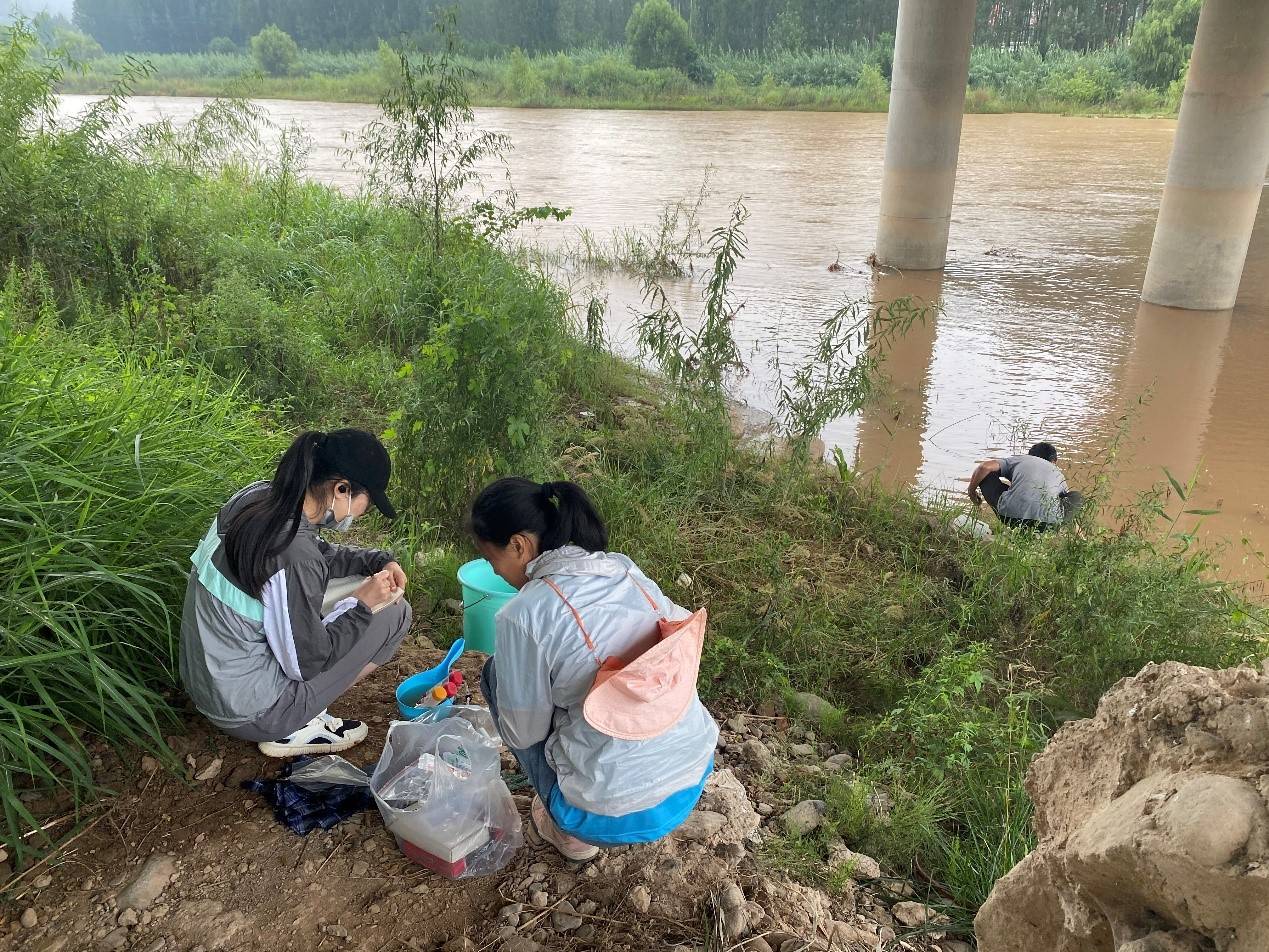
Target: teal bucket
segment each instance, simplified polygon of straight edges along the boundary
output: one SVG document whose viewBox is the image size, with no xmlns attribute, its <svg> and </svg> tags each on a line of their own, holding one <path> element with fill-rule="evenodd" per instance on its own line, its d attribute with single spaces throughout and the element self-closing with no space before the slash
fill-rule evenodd
<svg viewBox="0 0 1269 952">
<path fill-rule="evenodd" d="M 495 654 L 495 617 L 497 612 L 518 592 L 497 575 L 488 561 L 481 559 L 464 564 L 458 571 L 457 576 L 462 588 L 464 614 L 463 621 L 463 637 L 467 649 L 491 655 Z"/>
</svg>

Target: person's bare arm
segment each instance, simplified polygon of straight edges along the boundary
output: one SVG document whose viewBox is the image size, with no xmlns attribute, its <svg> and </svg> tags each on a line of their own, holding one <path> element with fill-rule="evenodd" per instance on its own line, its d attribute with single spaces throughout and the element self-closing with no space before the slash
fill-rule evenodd
<svg viewBox="0 0 1269 952">
<path fill-rule="evenodd" d="M 981 483 L 987 476 L 1000 471 L 1001 467 L 999 459 L 990 459 L 980 463 L 971 477 L 967 492 L 968 496 L 975 505 L 981 505 L 983 500 L 978 488 Z"/>
</svg>

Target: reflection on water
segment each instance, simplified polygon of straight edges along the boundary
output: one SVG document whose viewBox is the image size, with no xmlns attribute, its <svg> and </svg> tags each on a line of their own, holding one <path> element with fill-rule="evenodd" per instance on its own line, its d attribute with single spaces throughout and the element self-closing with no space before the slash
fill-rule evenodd
<svg viewBox="0 0 1269 952">
<path fill-rule="evenodd" d="M 1197 470 L 1202 482 L 1191 508 L 1222 508 L 1206 525 L 1218 535 L 1269 542 L 1262 474 L 1269 453 L 1269 420 L 1262 407 L 1265 359 L 1269 354 L 1269 212 L 1259 215 L 1237 309 L 1225 315 L 1170 313 L 1140 306 L 1139 297 L 1175 124 L 1169 120 L 1076 118 L 1025 115 L 965 117 L 948 264 L 945 274 L 876 276 L 864 262 L 875 240 L 886 116 L 815 113 L 713 113 L 490 109 L 477 111 L 482 125 L 510 136 L 517 149 L 509 164 L 523 200 L 573 206 L 571 222 L 540 233 L 542 242 L 561 241 L 580 226 L 605 236 L 618 226 L 650 227 L 664 202 L 693 195 L 711 166 L 715 191 L 703 210 L 706 228 L 725 222 L 728 203 L 742 194 L 750 208 L 750 255 L 736 278 L 736 335 L 752 369 L 741 390 L 754 404 L 770 406 L 770 355 L 792 360 L 812 347 L 819 324 L 846 301 L 914 292 L 944 308 L 936 323 L 915 330 L 892 355 L 893 392 L 861 417 L 832 424 L 824 436 L 888 480 L 959 492 L 976 459 L 1045 438 L 1058 444 L 1073 484 L 1091 480 L 1128 409 L 1134 412 L 1130 459 L 1116 458 L 1121 497 L 1162 480 L 1164 466 L 1181 478 Z M 344 136 L 373 118 L 370 106 L 266 101 L 262 104 L 279 124 L 299 121 L 316 143 L 307 171 L 314 177 L 351 190 L 359 175 L 344 163 Z M 640 304 L 637 284 L 618 277 L 608 282 L 610 332 L 618 346 L 630 347 L 630 308 Z M 200 100 L 139 98 L 130 104 L 137 119 L 189 115 Z M 1243 576 L 1264 577 L 1264 570 L 1233 549 L 1225 564 Z M 667 284 L 671 299 L 688 305 L 700 289 L 683 280 Z M 66 97 L 68 110 L 82 105 L 82 97 Z M 827 270 L 839 255 L 844 271 Z"/>
</svg>

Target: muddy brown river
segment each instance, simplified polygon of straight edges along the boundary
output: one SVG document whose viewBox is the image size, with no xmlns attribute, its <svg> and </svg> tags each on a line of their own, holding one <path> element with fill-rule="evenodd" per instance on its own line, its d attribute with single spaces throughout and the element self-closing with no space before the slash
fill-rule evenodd
<svg viewBox="0 0 1269 952">
<path fill-rule="evenodd" d="M 1172 120 L 1077 118 L 1033 115 L 966 115 L 946 272 L 878 275 L 865 263 L 875 240 L 886 116 L 826 113 L 685 112 L 481 109 L 478 122 L 512 137 L 510 171 L 523 201 L 571 206 L 571 220 L 535 234 L 544 245 L 561 245 L 582 227 L 603 238 L 621 227 L 651 228 L 666 202 L 695 195 L 710 168 L 712 185 L 701 216 L 706 231 L 725 222 L 729 203 L 742 195 L 749 208 L 749 254 L 737 277 L 735 332 L 751 371 L 737 386 L 740 395 L 759 408 L 771 408 L 771 355 L 795 362 L 813 344 L 819 324 L 846 301 L 914 294 L 942 306 L 938 319 L 906 335 L 888 361 L 892 385 L 868 412 L 830 424 L 824 440 L 888 482 L 918 486 L 926 493 L 961 492 L 976 460 L 1048 439 L 1057 444 L 1071 483 L 1083 488 L 1107 472 L 1121 501 L 1165 479 L 1164 467 L 1182 481 L 1199 480 L 1188 507 L 1221 510 L 1202 519 L 1202 535 L 1223 545 L 1222 569 L 1234 577 L 1264 583 L 1269 529 L 1264 471 L 1269 451 L 1265 372 L 1269 349 L 1269 214 L 1262 206 L 1235 310 L 1221 313 L 1176 312 L 1141 304 L 1139 297 L 1175 124 Z M 343 156 L 346 133 L 354 133 L 375 115 L 372 106 L 264 100 L 261 104 L 276 123 L 300 122 L 314 142 L 307 173 L 317 179 L 353 190 L 359 178 Z M 609 298 L 609 337 L 627 350 L 639 288 L 627 278 L 607 277 L 600 292 Z M 130 102 L 136 120 L 189 116 L 203 100 L 141 97 Z M 700 286 L 686 280 L 666 283 L 671 297 L 690 309 Z M 67 110 L 80 108 L 86 97 L 64 97 Z M 1186 516 L 1176 528 L 1188 532 L 1199 518 Z"/>
</svg>

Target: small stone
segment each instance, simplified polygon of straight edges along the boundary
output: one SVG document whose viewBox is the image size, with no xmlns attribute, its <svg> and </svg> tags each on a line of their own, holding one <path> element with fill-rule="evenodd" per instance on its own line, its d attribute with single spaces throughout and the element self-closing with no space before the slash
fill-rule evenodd
<svg viewBox="0 0 1269 952">
<path fill-rule="evenodd" d="M 465 936 L 460 936 L 445 944 L 443 948 L 444 952 L 476 952 L 478 947 L 473 940 Z"/>
<path fill-rule="evenodd" d="M 771 816 L 775 812 L 775 808 L 771 804 L 765 803 L 759 803 L 756 808 L 757 812 L 762 816 L 767 817 Z"/>
<path fill-rule="evenodd" d="M 118 927 L 107 933 L 98 943 L 98 949 L 104 952 L 115 952 L 125 946 L 128 940 L 129 933 L 127 928 L 123 927 Z"/>
<path fill-rule="evenodd" d="M 598 903 L 590 899 L 580 902 L 577 906 L 577 912 L 582 915 L 589 916 L 596 913 L 598 909 Z"/>
<path fill-rule="evenodd" d="M 715 855 L 722 859 L 731 863 L 738 863 L 745 858 L 745 850 L 742 844 L 737 842 L 724 842 L 717 845 L 714 850 Z"/>
<path fill-rule="evenodd" d="M 513 926 L 518 924 L 520 915 L 524 912 L 524 903 L 513 903 L 502 907 L 499 913 L 499 919 Z"/>
<path fill-rule="evenodd" d="M 674 837 L 689 841 L 701 841 L 706 840 L 718 834 L 727 823 L 727 817 L 720 813 L 704 810 L 694 810 L 675 832 Z"/>
<path fill-rule="evenodd" d="M 220 773 L 223 765 L 223 758 L 216 757 L 195 773 L 194 778 L 196 781 L 205 782 L 215 779 Z"/>
<path fill-rule="evenodd" d="M 42 874 L 34 879 L 32 884 L 35 889 L 43 890 L 52 884 L 52 876 L 48 874 Z"/>
<path fill-rule="evenodd" d="M 444 600 L 445 607 L 455 614 L 460 614 L 463 612 L 464 608 L 463 602 L 451 598 L 449 598 Z"/>
<path fill-rule="evenodd" d="M 501 952 L 539 952 L 541 945 L 526 936 L 517 936 L 505 942 L 501 947 Z"/>
<path fill-rule="evenodd" d="M 63 952 L 69 944 L 70 938 L 65 935 L 57 935 L 49 938 L 36 948 L 36 952 Z"/>
<path fill-rule="evenodd" d="M 895 604 L 887 607 L 883 613 L 887 618 L 900 623 L 906 620 L 907 613 L 903 606 Z"/>
<path fill-rule="evenodd" d="M 429 886 L 425 883 L 421 883 L 409 890 L 414 894 L 425 894 L 429 892 Z"/>
<path fill-rule="evenodd" d="M 894 929 L 888 926 L 881 926 L 879 930 L 879 936 L 882 942 L 883 946 L 887 947 L 896 940 L 897 935 Z"/>
<path fill-rule="evenodd" d="M 337 923 L 324 926 L 322 931 L 327 935 L 333 938 L 340 939 L 347 939 L 350 935 L 349 930 L 343 925 Z"/>
<path fill-rule="evenodd" d="M 529 868 L 529 873 L 537 877 L 545 876 L 550 871 L 550 867 L 545 863 L 540 862 L 532 864 Z"/>
<path fill-rule="evenodd" d="M 118 925 L 130 928 L 138 925 L 140 918 L 136 910 L 129 908 L 122 911 L 117 918 Z"/>
<path fill-rule="evenodd" d="M 946 952 L 972 952 L 972 948 L 970 944 L 964 941 L 949 939 L 943 939 L 941 944 Z"/>
<path fill-rule="evenodd" d="M 809 692 L 798 692 L 793 695 L 793 700 L 796 708 L 816 720 L 837 712 L 835 706 L 819 696 Z"/>
<path fill-rule="evenodd" d="M 351 870 L 351 875 L 354 877 L 363 877 L 367 875 L 369 871 L 369 863 L 360 860 L 353 863 Z"/>
<path fill-rule="evenodd" d="M 806 800 L 797 804 L 781 816 L 780 821 L 785 830 L 792 835 L 804 835 L 811 832 L 820 826 L 823 821 L 827 806 L 823 800 Z"/>
<path fill-rule="evenodd" d="M 595 935 L 597 930 L 593 924 L 585 923 L 574 932 L 574 937 L 579 940 L 591 940 Z"/>
<path fill-rule="evenodd" d="M 2 846 L 0 846 L 0 863 L 5 863 L 8 861 L 9 855 L 6 849 Z"/>
<path fill-rule="evenodd" d="M 791 755 L 803 759 L 814 757 L 816 753 L 815 749 L 812 745 L 803 743 L 791 745 L 789 749 Z"/>
<path fill-rule="evenodd" d="M 716 902 L 722 915 L 724 928 L 729 939 L 733 941 L 737 940 L 749 930 L 750 922 L 748 906 L 743 892 L 736 883 L 726 883 Z"/>
<path fill-rule="evenodd" d="M 918 902 L 904 901 L 895 904 L 890 911 L 898 922 L 910 928 L 915 928 L 929 922 L 936 914 L 931 908 Z"/>
<path fill-rule="evenodd" d="M 368 910 L 369 914 L 373 916 L 377 916 L 382 911 L 380 906 L 377 904 L 372 904 Z"/>
<path fill-rule="evenodd" d="M 730 718 L 726 722 L 726 726 L 733 732 L 742 735 L 748 733 L 748 725 L 745 716 L 741 713 Z"/>
<path fill-rule="evenodd" d="M 501 927 L 497 930 L 496 937 L 499 941 L 506 941 L 517 935 L 517 929 L 515 925 L 508 924 Z"/>
<path fill-rule="evenodd" d="M 806 952 L 811 947 L 808 943 L 799 938 L 793 938 L 785 941 L 779 946 L 778 952 Z"/>
<path fill-rule="evenodd" d="M 175 859 L 171 855 L 155 854 L 148 859 L 131 882 L 118 896 L 118 907 L 122 909 L 131 908 L 143 911 L 150 908 L 168 886 L 176 871 Z"/>
<path fill-rule="evenodd" d="M 682 572 L 677 579 L 677 584 L 682 588 L 690 588 L 693 584 L 693 580 L 691 576 L 685 572 Z"/>
<path fill-rule="evenodd" d="M 741 745 L 740 752 L 745 759 L 759 766 L 763 766 L 770 762 L 772 755 L 764 743 L 756 738 L 749 738 Z"/>
<path fill-rule="evenodd" d="M 537 909 L 545 909 L 550 903 L 549 897 L 545 891 L 538 890 L 532 893 L 529 900 L 531 905 Z"/>
<path fill-rule="evenodd" d="M 881 869 L 878 861 L 867 855 L 853 852 L 840 842 L 835 844 L 830 848 L 828 857 L 829 865 L 835 868 L 849 867 L 851 871 L 851 879 L 856 880 L 881 879 Z"/>
<path fill-rule="evenodd" d="M 143 773 L 148 775 L 152 774 L 158 770 L 160 765 L 157 759 L 149 755 L 143 755 L 141 761 L 141 768 Z"/>
<path fill-rule="evenodd" d="M 741 948 L 742 952 L 773 952 L 772 948 L 765 938 L 761 937 L 753 937 L 745 941 Z"/>
<path fill-rule="evenodd" d="M 854 765 L 854 758 L 848 753 L 838 753 L 826 759 L 823 764 L 824 769 L 830 771 L 838 771 L 843 772 L 852 769 Z"/>
<path fill-rule="evenodd" d="M 879 943 L 877 933 L 853 924 L 839 921 L 834 921 L 829 924 L 829 929 L 833 945 L 845 949 L 862 948 L 876 949 Z"/>
<path fill-rule="evenodd" d="M 651 903 L 651 894 L 645 885 L 638 885 L 629 893 L 629 899 L 632 907 L 641 914 L 646 914 L 649 910 Z"/>
<path fill-rule="evenodd" d="M 552 914 L 552 926 L 558 932 L 568 932 L 578 929 L 583 923 L 583 919 L 576 914 L 576 909 L 570 901 L 561 901 Z"/>
<path fill-rule="evenodd" d="M 26 929 L 34 929 L 38 924 L 38 917 L 34 908 L 28 907 L 22 911 L 19 921 L 22 927 Z"/>
</svg>

